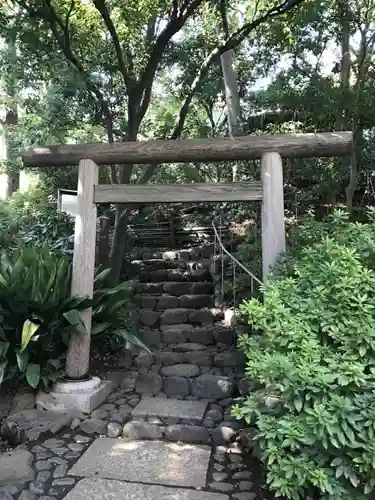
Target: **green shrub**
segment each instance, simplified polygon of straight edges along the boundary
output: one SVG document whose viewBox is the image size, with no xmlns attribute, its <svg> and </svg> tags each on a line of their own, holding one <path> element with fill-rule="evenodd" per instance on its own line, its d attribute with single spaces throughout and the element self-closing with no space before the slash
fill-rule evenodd
<svg viewBox="0 0 375 500">
<path fill-rule="evenodd" d="M 264 287 L 264 303 L 254 299 L 244 303 L 242 309 L 256 334 L 240 336 L 239 345 L 245 350 L 247 358 L 246 375 L 253 383 L 254 390 L 232 410 L 256 428 L 255 436 L 259 443 L 267 470 L 267 482 L 276 495 L 292 499 L 310 498 L 332 500 L 372 499 L 375 495 L 375 393 L 374 389 L 375 359 L 375 277 L 373 272 L 375 252 L 373 213 L 369 214 L 372 223 L 365 225 L 350 223 L 342 213 L 334 213 L 327 224 L 304 226 L 293 237 L 297 240 L 311 242 L 308 248 L 294 247 L 276 270 Z"/>
<path fill-rule="evenodd" d="M 5 379 L 12 377 L 25 377 L 28 383 L 35 388 L 41 383 L 47 387 L 51 381 L 56 380 L 65 357 L 71 334 L 77 331 L 83 335 L 87 334 L 80 311 L 93 307 L 92 333 L 94 342 L 110 338 L 112 342 L 117 344 L 129 342 L 143 349 L 148 349 L 130 331 L 122 313 L 125 303 L 129 296 L 129 283 L 124 283 L 113 289 L 102 288 L 107 271 L 96 275 L 94 296 L 91 300 L 86 297 L 70 297 L 72 267 L 67 256 L 54 254 L 45 249 L 31 248 L 24 248 L 9 254 L 2 252 L 0 263 L 0 384 Z"/>
</svg>

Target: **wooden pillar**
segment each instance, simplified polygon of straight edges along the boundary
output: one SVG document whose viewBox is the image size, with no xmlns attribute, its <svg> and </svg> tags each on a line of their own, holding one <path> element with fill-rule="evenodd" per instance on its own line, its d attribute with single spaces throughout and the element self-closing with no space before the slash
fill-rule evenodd
<svg viewBox="0 0 375 500">
<path fill-rule="evenodd" d="M 80 160 L 79 167 L 77 197 L 78 213 L 75 220 L 75 231 L 71 295 L 84 295 L 92 297 L 95 265 L 96 228 L 97 210 L 94 201 L 94 187 L 98 182 L 98 167 L 92 160 Z M 70 379 L 82 379 L 88 376 L 90 357 L 90 335 L 83 335 L 78 333 L 72 335 L 67 355 L 66 370 L 66 377 Z M 91 333 L 91 308 L 83 312 L 84 321 L 88 332 Z"/>
<path fill-rule="evenodd" d="M 282 165 L 282 160 L 279 153 L 266 153 L 262 155 L 261 163 L 262 185 L 263 189 L 262 208 L 262 214 L 261 218 L 262 228 L 262 260 L 263 280 L 265 280 L 270 268 L 277 260 L 280 254 L 285 251 L 285 233 L 284 210 L 283 176 Z"/>
</svg>

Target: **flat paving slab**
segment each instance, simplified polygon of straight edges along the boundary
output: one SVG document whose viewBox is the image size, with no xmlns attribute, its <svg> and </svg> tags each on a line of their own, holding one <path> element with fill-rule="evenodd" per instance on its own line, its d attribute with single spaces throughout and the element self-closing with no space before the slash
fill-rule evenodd
<svg viewBox="0 0 375 500">
<path fill-rule="evenodd" d="M 149 416 L 167 418 L 175 418 L 196 420 L 196 421 L 201 422 L 207 407 L 207 402 L 201 401 L 187 401 L 181 400 L 145 397 L 139 403 L 131 412 L 134 417 L 142 417 Z"/>
<path fill-rule="evenodd" d="M 98 438 L 75 464 L 68 474 L 80 477 L 111 479 L 136 482 L 141 479 L 143 483 L 189 487 L 202 487 L 206 485 L 206 477 L 211 451 L 210 447 L 180 443 L 170 443 L 159 441 L 124 440 L 105 438 Z"/>
<path fill-rule="evenodd" d="M 33 480 L 35 477 L 35 472 L 32 466 L 33 460 L 33 455 L 26 450 L 18 449 L 8 452 L 0 453 L 0 486 L 9 484 L 13 485 L 22 483 Z"/>
<path fill-rule="evenodd" d="M 170 488 L 154 485 L 148 485 L 136 483 L 128 483 L 114 480 L 98 479 L 82 479 L 67 495 L 63 500 L 160 500 L 230 500 L 227 495 L 217 493 L 192 490 L 180 488 Z"/>
</svg>

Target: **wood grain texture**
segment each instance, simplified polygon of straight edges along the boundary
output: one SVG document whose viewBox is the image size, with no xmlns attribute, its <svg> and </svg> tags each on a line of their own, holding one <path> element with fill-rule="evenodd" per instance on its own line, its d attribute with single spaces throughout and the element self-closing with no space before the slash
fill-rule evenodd
<svg viewBox="0 0 375 500">
<path fill-rule="evenodd" d="M 94 201 L 97 203 L 166 203 L 189 202 L 210 202 L 229 201 L 262 200 L 262 187 L 261 182 L 239 182 L 230 184 L 218 183 L 199 183 L 160 185 L 156 184 L 140 185 L 100 185 L 95 187 Z"/>
<path fill-rule="evenodd" d="M 24 152 L 22 158 L 25 166 L 41 167 L 78 165 L 79 161 L 83 159 L 92 159 L 97 165 L 164 163 L 202 161 L 209 162 L 254 159 L 258 159 L 266 152 L 277 152 L 286 157 L 312 157 L 337 156 L 349 154 L 352 149 L 352 132 L 343 132 L 332 133 L 262 136 L 248 136 L 232 138 L 224 138 L 177 140 L 155 140 L 135 142 L 119 142 L 111 144 L 106 143 L 35 147 Z"/>
<path fill-rule="evenodd" d="M 267 153 L 262 156 L 261 166 L 263 189 L 262 212 L 261 218 L 262 222 L 262 262 L 263 280 L 265 280 L 271 266 L 275 264 L 280 254 L 285 251 L 285 233 L 284 210 L 284 199 L 282 161 L 281 156 L 277 153 Z"/>
<path fill-rule="evenodd" d="M 77 197 L 78 213 L 75 220 L 75 229 L 72 277 L 72 295 L 80 295 L 92 297 L 93 293 L 93 288 L 95 264 L 96 232 L 96 228 L 97 212 L 96 205 L 93 201 L 94 197 L 94 186 L 98 181 L 98 166 L 90 160 L 82 160 L 79 165 Z M 77 333 L 72 335 L 68 351 L 66 365 L 66 375 L 70 378 L 81 378 L 88 374 L 89 370 L 90 352 L 90 335 L 83 336 L 82 334 Z M 83 312 L 84 320 L 88 332 L 91 333 L 91 327 L 92 313 L 90 309 Z"/>
</svg>

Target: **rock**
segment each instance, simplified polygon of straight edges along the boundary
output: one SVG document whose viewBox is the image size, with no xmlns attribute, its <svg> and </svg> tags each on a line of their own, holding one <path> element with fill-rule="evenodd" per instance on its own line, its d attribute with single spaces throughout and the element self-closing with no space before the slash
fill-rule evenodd
<svg viewBox="0 0 375 500">
<path fill-rule="evenodd" d="M 76 481 L 76 479 L 75 478 L 71 478 L 65 477 L 66 478 L 57 479 L 52 482 L 52 486 L 72 486 Z"/>
<path fill-rule="evenodd" d="M 233 463 L 241 463 L 242 461 L 242 457 L 239 455 L 234 454 L 230 454 L 229 456 L 229 460 Z"/>
<path fill-rule="evenodd" d="M 134 391 L 136 381 L 137 377 L 137 372 L 131 371 L 124 373 L 122 381 L 120 385 L 120 386 L 124 393 L 129 393 Z"/>
<path fill-rule="evenodd" d="M 205 374 L 200 376 L 193 380 L 192 385 L 192 394 L 198 397 L 206 399 L 220 399 L 230 397 L 234 393 L 235 385 L 234 381 L 227 377 L 208 374 Z"/>
<path fill-rule="evenodd" d="M 213 284 L 209 282 L 195 282 L 197 283 L 192 283 L 190 289 L 190 293 L 194 295 L 198 295 L 202 294 L 207 295 L 211 295 L 213 292 Z"/>
<path fill-rule="evenodd" d="M 256 493 L 253 493 L 248 492 L 244 493 L 237 493 L 232 495 L 232 498 L 236 500 L 256 500 L 257 498 L 257 497 Z"/>
<path fill-rule="evenodd" d="M 55 479 L 59 479 L 65 477 L 69 466 L 61 464 L 59 465 L 57 465 L 53 473 L 53 478 Z"/>
<path fill-rule="evenodd" d="M 69 443 L 68 446 L 69 450 L 73 451 L 74 452 L 80 452 L 84 450 L 84 446 L 82 444 L 74 443 Z"/>
<path fill-rule="evenodd" d="M 205 351 L 201 351 L 197 352 L 187 352 L 183 353 L 182 358 L 183 361 L 194 364 L 198 366 L 211 366 L 212 364 L 213 355 L 209 352 Z"/>
<path fill-rule="evenodd" d="M 175 325 L 162 325 L 161 328 L 163 342 L 166 344 L 175 344 L 187 342 L 189 335 L 193 328 L 192 325 L 186 324 L 177 324 Z"/>
<path fill-rule="evenodd" d="M 210 439 L 209 434 L 206 428 L 201 426 L 193 425 L 185 425 L 178 424 L 174 425 L 171 425 L 166 428 L 165 438 L 170 441 L 181 441 L 189 443 L 208 443 Z"/>
<path fill-rule="evenodd" d="M 139 328 L 138 335 L 138 336 L 148 347 L 153 346 L 159 346 L 161 342 L 161 337 L 160 332 L 159 330 L 143 327 L 145 328 Z M 128 368 L 132 367 L 131 366 L 131 362 L 130 365 L 126 367 Z"/>
<path fill-rule="evenodd" d="M 38 499 L 41 500 L 57 500 L 56 497 L 50 496 L 46 495 L 48 496 L 42 496 Z"/>
<path fill-rule="evenodd" d="M 67 467 L 68 462 L 65 458 L 57 457 L 53 457 L 48 460 L 49 461 L 53 464 L 58 465 L 66 465 Z"/>
<path fill-rule="evenodd" d="M 228 474 L 227 473 L 219 472 L 214 472 L 212 476 L 215 482 L 221 482 L 228 478 Z"/>
<path fill-rule="evenodd" d="M 22 388 L 14 395 L 12 403 L 12 407 L 9 414 L 17 413 L 23 410 L 34 409 L 36 405 L 36 393 L 32 388 L 26 387 Z"/>
<path fill-rule="evenodd" d="M 44 492 L 44 483 L 34 481 L 29 484 L 29 492 L 35 495 L 42 495 Z"/>
<path fill-rule="evenodd" d="M 189 337 L 189 341 L 193 343 L 203 344 L 205 345 L 209 345 L 213 344 L 213 326 L 211 325 L 207 325 L 205 326 L 197 327 L 193 328 Z"/>
<path fill-rule="evenodd" d="M 120 423 L 114 422 L 110 422 L 107 427 L 107 436 L 110 438 L 116 438 L 120 436 L 122 432 L 122 426 Z"/>
<path fill-rule="evenodd" d="M 240 481 L 239 485 L 238 485 L 240 490 L 243 491 L 250 491 L 253 486 L 253 483 L 250 481 Z"/>
<path fill-rule="evenodd" d="M 18 412 L 8 416 L 3 422 L 1 426 L 1 435 L 5 438 L 17 444 L 28 441 L 32 441 L 40 438 L 46 434 L 55 434 L 63 428 L 70 425 L 77 412 L 74 411 L 60 412 L 28 409 Z"/>
<path fill-rule="evenodd" d="M 157 306 L 158 310 L 162 310 L 169 309 L 178 308 L 179 306 L 179 299 L 176 297 L 172 295 L 167 295 L 163 296 L 160 296 L 158 302 Z"/>
<path fill-rule="evenodd" d="M 90 418 L 94 419 L 98 419 L 102 420 L 108 418 L 109 414 L 109 411 L 105 409 L 101 408 L 95 410 L 91 413 Z"/>
<path fill-rule="evenodd" d="M 157 301 L 157 297 L 155 296 L 141 296 L 140 299 L 140 305 L 142 309 L 149 309 L 153 310 L 156 309 Z"/>
<path fill-rule="evenodd" d="M 172 376 L 164 379 L 163 389 L 165 393 L 169 396 L 180 395 L 188 395 L 190 391 L 188 378 L 177 376 Z"/>
<path fill-rule="evenodd" d="M 161 315 L 161 313 L 160 312 L 147 309 L 141 309 L 138 316 L 139 320 L 142 325 L 145 325 L 150 327 L 154 327 L 158 322 Z"/>
<path fill-rule="evenodd" d="M 107 403 L 103 405 L 102 404 L 101 409 L 111 412 L 109 411 L 111 411 L 115 409 L 116 409 L 116 405 L 112 403 Z"/>
<path fill-rule="evenodd" d="M 245 356 L 243 352 L 239 351 L 233 351 L 229 352 L 225 352 L 219 353 L 214 356 L 214 365 L 222 367 L 234 367 L 243 366 L 245 363 Z"/>
<path fill-rule="evenodd" d="M 167 366 L 170 365 L 177 364 L 181 362 L 181 356 L 179 353 L 175 352 L 169 352 L 162 351 L 158 352 L 154 352 L 154 358 L 156 363 Z"/>
<path fill-rule="evenodd" d="M 42 460 L 44 461 L 39 461 L 35 462 L 34 466 L 36 471 L 38 472 L 44 470 L 48 470 L 52 469 L 52 464 L 48 461 L 46 460 Z"/>
<path fill-rule="evenodd" d="M 201 309 L 199 310 L 195 310 L 190 312 L 189 317 L 189 322 L 192 324 L 209 324 L 213 323 L 213 315 L 210 309 Z"/>
<path fill-rule="evenodd" d="M 141 421 L 131 421 L 124 425 L 123 430 L 123 437 L 126 437 L 136 439 L 161 439 L 163 436 L 162 427 L 145 422 Z"/>
<path fill-rule="evenodd" d="M 32 481 L 35 477 L 35 472 L 32 466 L 34 456 L 29 451 L 21 449 L 16 449 L 11 451 L 0 454 L 0 485 L 13 484 L 15 485 L 24 483 L 28 481 Z"/>
<path fill-rule="evenodd" d="M 79 427 L 81 422 L 79 418 L 74 418 L 71 423 L 70 428 L 72 430 L 74 430 Z"/>
<path fill-rule="evenodd" d="M 12 496 L 16 496 L 20 491 L 21 490 L 17 487 L 13 485 L 8 484 L 0 488 L 0 499 L 2 498 L 1 495 L 2 494 L 8 494 Z"/>
<path fill-rule="evenodd" d="M 188 377 L 193 377 L 199 375 L 199 369 L 196 365 L 190 364 L 176 364 L 178 365 L 173 365 L 161 367 L 160 374 L 165 377 L 173 376 Z"/>
<path fill-rule="evenodd" d="M 201 351 L 205 351 L 207 349 L 206 345 L 192 342 L 191 343 L 187 342 L 189 343 L 180 343 L 176 345 L 174 349 L 178 352 Z"/>
<path fill-rule="evenodd" d="M 233 330 L 227 327 L 219 325 L 215 325 L 214 328 L 214 338 L 216 342 L 216 343 L 220 344 L 231 345 L 234 343 L 234 335 Z"/>
<path fill-rule="evenodd" d="M 52 475 L 51 471 L 47 470 L 43 470 L 38 473 L 36 477 L 36 482 L 44 483 L 48 481 L 51 477 Z"/>
<path fill-rule="evenodd" d="M 135 367 L 140 368 L 149 368 L 153 363 L 153 355 L 150 353 L 145 352 L 141 352 L 139 355 L 134 358 L 133 362 Z"/>
<path fill-rule="evenodd" d="M 247 471 L 241 471 L 234 473 L 232 477 L 233 480 L 247 480 L 251 478 L 251 472 Z"/>
<path fill-rule="evenodd" d="M 162 379 L 159 374 L 155 373 L 147 373 L 145 374 L 139 373 L 137 377 L 135 387 L 136 391 L 142 394 L 157 394 L 161 392 L 162 386 Z"/>
<path fill-rule="evenodd" d="M 29 492 L 30 491 L 24 490 L 23 490 L 20 495 L 18 500 L 34 500 L 36 499 L 36 495 Z M 0 498 L 1 500 L 1 495 Z"/>
<path fill-rule="evenodd" d="M 43 443 L 46 448 L 52 449 L 62 447 L 66 444 L 65 443 L 63 440 L 59 439 L 52 438 L 47 440 Z"/>
<path fill-rule="evenodd" d="M 81 431 L 86 433 L 87 434 L 93 434 L 95 433 L 100 434 L 104 434 L 106 430 L 107 425 L 105 421 L 100 419 L 90 419 L 92 418 L 85 420 L 81 423 L 80 427 Z"/>
<path fill-rule="evenodd" d="M 221 427 L 218 427 L 212 431 L 212 438 L 214 442 L 215 443 L 219 445 L 223 445 L 231 442 L 235 440 L 237 434 L 236 431 L 229 427 L 223 426 L 219 426 Z"/>
<path fill-rule="evenodd" d="M 216 482 L 218 483 L 211 483 L 210 482 L 209 487 L 213 489 L 221 492 L 225 492 L 229 493 L 229 492 L 233 491 L 234 487 L 232 484 L 228 483 Z"/>
<path fill-rule="evenodd" d="M 173 309 L 168 309 L 163 312 L 160 317 L 160 324 L 163 325 L 173 325 L 177 324 L 186 323 L 188 322 L 188 317 L 189 309 L 175 308 Z"/>
<path fill-rule="evenodd" d="M 163 286 L 164 292 L 176 296 L 181 296 L 181 295 L 189 293 L 190 289 L 190 283 L 186 282 L 165 282 Z"/>
<path fill-rule="evenodd" d="M 223 417 L 222 411 L 221 411 L 217 409 L 212 409 L 214 410 L 209 410 L 206 414 L 206 418 L 210 418 L 211 419 L 216 423 L 218 423 L 222 421 Z"/>
<path fill-rule="evenodd" d="M 91 439 L 86 436 L 78 435 L 74 436 L 75 443 L 87 443 L 91 441 Z"/>
<path fill-rule="evenodd" d="M 207 307 L 208 308 L 213 306 L 213 301 L 212 296 L 208 295 L 184 295 L 179 298 L 181 308 L 192 309 L 199 309 Z"/>
</svg>

